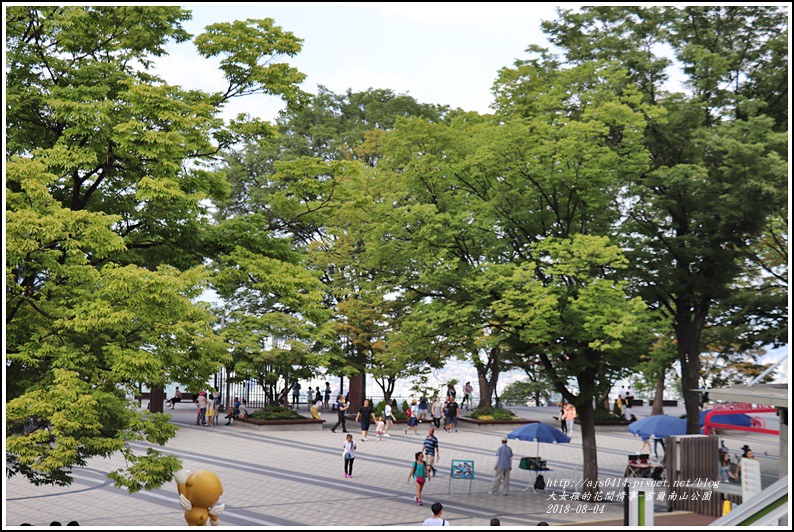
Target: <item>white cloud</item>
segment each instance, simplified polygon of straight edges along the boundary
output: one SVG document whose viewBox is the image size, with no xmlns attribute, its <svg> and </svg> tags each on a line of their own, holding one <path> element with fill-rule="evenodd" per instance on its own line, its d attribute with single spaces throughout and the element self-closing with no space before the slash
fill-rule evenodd
<svg viewBox="0 0 794 532">
<path fill-rule="evenodd" d="M 388 15 L 403 17 L 419 23 L 440 26 L 455 26 L 463 24 L 502 24 L 507 20 L 530 17 L 541 19 L 550 19 L 556 17 L 555 8 L 559 6 L 571 9 L 586 4 L 561 4 L 533 2 L 495 2 L 491 3 L 475 2 L 458 3 L 418 2 L 390 2 L 372 4 L 380 11 Z"/>
</svg>

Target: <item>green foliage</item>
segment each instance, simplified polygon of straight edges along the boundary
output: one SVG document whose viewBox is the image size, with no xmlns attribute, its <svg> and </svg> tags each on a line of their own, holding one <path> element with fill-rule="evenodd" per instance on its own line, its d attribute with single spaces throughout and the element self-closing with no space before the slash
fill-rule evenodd
<svg viewBox="0 0 794 532">
<path fill-rule="evenodd" d="M 550 389 L 548 383 L 542 380 L 537 381 L 516 381 L 511 383 L 501 392 L 500 397 L 502 401 L 517 402 L 522 404 L 529 399 L 534 399 L 536 395 L 545 400 L 540 402 L 548 402 Z"/>
<path fill-rule="evenodd" d="M 274 405 L 266 405 L 265 407 L 250 414 L 248 418 L 268 421 L 273 420 L 285 420 L 310 419 L 305 416 L 299 414 L 293 410 L 285 407 Z"/>
<path fill-rule="evenodd" d="M 207 304 L 193 302 L 209 287 L 208 252 L 217 249 L 214 232 L 208 230 L 210 206 L 230 191 L 224 175 L 215 168 L 213 156 L 228 146 L 272 133 L 272 126 L 239 118 L 226 125 L 218 115 L 229 98 L 254 93 L 280 94 L 293 100 L 302 77 L 284 64 L 265 69 L 259 63 L 273 54 L 294 53 L 301 47 L 297 38 L 261 21 L 214 27 L 196 40 L 205 56 L 223 55 L 223 69 L 230 83 L 228 92 L 214 95 L 171 86 L 149 73 L 154 57 L 163 55 L 169 43 L 190 39 L 180 24 L 191 17 L 189 11 L 170 6 L 11 6 L 6 12 L 6 236 L 6 355 L 6 452 L 9 475 L 22 474 L 36 484 L 70 484 L 72 468 L 86 465 L 88 458 L 122 452 L 127 465 L 110 475 L 115 484 L 132 490 L 153 489 L 172 479 L 180 460 L 149 450 L 144 457 L 135 455 L 127 442 L 166 443 L 176 430 L 163 416 L 145 416 L 129 400 L 141 386 L 160 386 L 175 381 L 196 390 L 229 359 L 226 346 L 214 330 L 215 318 Z M 288 304 L 307 298 L 282 284 Z M 278 44 L 268 43 L 268 32 L 278 36 Z"/>
<path fill-rule="evenodd" d="M 471 417 L 477 419 L 491 419 L 501 421 L 508 420 L 521 419 L 511 411 L 503 408 L 489 407 L 484 408 L 478 408 L 468 414 Z"/>
<path fill-rule="evenodd" d="M 701 6 L 650 8 L 587 7 L 578 12 L 563 9 L 558 21 L 543 23 L 553 42 L 561 47 L 566 60 L 546 64 L 553 68 L 565 63 L 572 70 L 590 62 L 614 62 L 626 69 L 627 81 L 638 89 L 642 101 L 628 104 L 634 109 L 649 108 L 643 149 L 647 151 L 648 170 L 628 179 L 620 202 L 627 207 L 618 232 L 630 262 L 635 290 L 670 319 L 676 336 L 689 429 L 694 433 L 698 426 L 697 382 L 700 374 L 706 324 L 720 324 L 727 351 L 745 352 L 779 335 L 787 321 L 782 298 L 754 298 L 762 284 L 779 294 L 787 267 L 768 268 L 753 248 L 785 209 L 787 173 L 779 163 L 786 160 L 787 143 L 780 143 L 787 132 L 788 44 L 788 7 L 775 6 Z M 669 45 L 683 69 L 685 93 L 670 93 L 663 90 L 667 60 L 654 51 Z M 506 80 L 506 94 L 519 94 L 521 86 L 537 84 L 537 80 L 523 74 Z M 506 97 L 502 111 L 526 113 L 526 100 L 516 99 L 514 108 Z M 520 66 L 528 75 L 538 62 Z M 783 243 L 785 231 L 773 231 Z M 738 333 L 735 343 L 728 340 Z"/>
</svg>

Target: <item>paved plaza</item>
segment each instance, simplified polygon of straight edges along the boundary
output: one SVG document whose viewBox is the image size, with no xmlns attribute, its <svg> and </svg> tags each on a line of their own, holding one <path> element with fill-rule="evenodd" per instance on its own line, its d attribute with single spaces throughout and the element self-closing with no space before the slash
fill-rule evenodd
<svg viewBox="0 0 794 532">
<path fill-rule="evenodd" d="M 239 422 L 230 426 L 196 427 L 194 410 L 191 404 L 177 404 L 171 421 L 180 427 L 175 438 L 157 449 L 180 457 L 188 470 L 211 469 L 220 477 L 225 491 L 220 501 L 226 504 L 219 526 L 334 527 L 338 528 L 413 527 L 432 516 L 430 505 L 437 500 L 444 504 L 444 517 L 454 526 L 484 527 L 496 516 L 504 526 L 530 527 L 543 520 L 552 525 L 613 526 L 623 522 L 623 503 L 605 501 L 596 513 L 575 502 L 566 514 L 551 496 L 563 493 L 558 487 L 535 493 L 527 488 L 530 474 L 517 468 L 519 457 L 536 455 L 537 443 L 510 440 L 514 458 L 509 496 L 488 495 L 500 439 L 514 427 L 495 427 L 487 430 L 461 429 L 456 433 L 436 432 L 440 445 L 439 474 L 425 486 L 422 508 L 415 503 L 413 483 L 406 483 L 414 453 L 419 450 L 430 425 L 421 423 L 418 436 L 403 434 L 403 424 L 392 428 L 392 437 L 377 443 L 372 430 L 368 442 L 361 442 L 358 424 L 349 421 L 347 425 L 359 446 L 352 479 L 343 478 L 342 444 L 345 434 L 329 431 L 337 419 L 334 412 L 321 413 L 326 422 L 322 430 L 258 432 Z M 76 520 L 84 526 L 105 527 L 167 528 L 185 525 L 174 481 L 153 491 L 131 494 L 113 487 L 105 474 L 124 465 L 121 456 L 106 459 L 92 459 L 87 466 L 74 472 L 75 483 L 68 487 L 34 486 L 18 476 L 4 481 L 4 528 L 25 522 L 37 525 Z M 597 436 L 599 472 L 603 478 L 621 479 L 628 453 L 636 452 L 642 441 L 624 430 L 599 430 Z M 581 478 L 581 440 L 578 424 L 570 444 L 540 444 L 540 454 L 554 471 L 547 473 L 547 481 Z M 736 433 L 723 438 L 730 449 L 738 450 L 748 442 L 761 462 L 765 486 L 777 478 L 779 453 L 776 436 Z M 704 525 L 711 519 L 691 514 L 666 514 L 659 505 L 656 517 L 658 525 L 671 518 L 670 525 Z M 475 480 L 449 480 L 450 460 L 474 460 Z M 557 408 L 511 408 L 524 418 L 553 424 Z M 648 416 L 649 407 L 634 408 L 639 417 Z M 679 415 L 684 409 L 666 408 L 665 413 Z M 133 447 L 142 452 L 147 448 L 137 442 Z"/>
</svg>

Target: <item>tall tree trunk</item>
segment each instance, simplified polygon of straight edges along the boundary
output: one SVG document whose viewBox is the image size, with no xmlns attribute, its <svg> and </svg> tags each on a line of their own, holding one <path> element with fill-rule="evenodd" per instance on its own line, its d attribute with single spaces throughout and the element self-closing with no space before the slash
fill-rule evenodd
<svg viewBox="0 0 794 532">
<path fill-rule="evenodd" d="M 599 491 L 598 484 L 598 473 L 595 420 L 594 398 L 586 393 L 582 394 L 582 390 L 594 390 L 597 376 L 598 363 L 591 367 L 585 368 L 583 372 L 577 375 L 577 382 L 579 386 L 580 394 L 573 402 L 579 416 L 583 458 L 583 476 L 582 493 L 589 493 L 590 500 L 595 500 L 596 496 Z"/>
<path fill-rule="evenodd" d="M 497 345 L 490 350 L 487 362 L 483 363 L 478 357 L 473 359 L 473 364 L 477 371 L 480 394 L 480 398 L 477 408 L 486 408 L 491 406 L 491 399 L 494 395 L 500 371 L 500 349 Z"/>
<path fill-rule="evenodd" d="M 348 414 L 357 413 L 363 404 L 363 400 L 366 399 L 366 381 L 365 372 L 361 371 L 360 373 L 349 378 L 349 409 L 347 410 Z"/>
<path fill-rule="evenodd" d="M 702 326 L 706 312 L 685 312 L 679 312 L 675 326 L 678 343 L 678 352 L 681 369 L 682 391 L 687 417 L 687 434 L 700 434 L 699 414 L 700 410 L 699 392 L 695 391 L 699 388 L 700 364 L 700 343 Z"/>
<path fill-rule="evenodd" d="M 651 412 L 651 416 L 659 415 L 663 415 L 663 394 L 665 382 L 665 371 L 666 370 L 662 369 L 659 374 L 657 378 L 656 384 L 655 395 Z"/>
<path fill-rule="evenodd" d="M 166 399 L 166 395 L 163 387 L 159 386 L 152 386 L 150 389 L 150 397 L 149 401 L 148 410 L 152 413 L 164 413 L 164 403 Z"/>
<path fill-rule="evenodd" d="M 582 493 L 589 492 L 590 500 L 594 500 L 598 491 L 598 472 L 595 421 L 595 413 L 592 400 L 588 398 L 581 404 L 573 403 L 579 415 L 583 457 L 583 476 Z"/>
<path fill-rule="evenodd" d="M 580 392 L 579 396 L 573 395 L 566 385 L 567 381 L 556 377 L 554 366 L 551 361 L 545 354 L 541 354 L 540 358 L 546 371 L 553 376 L 552 381 L 555 387 L 562 395 L 563 399 L 573 404 L 579 417 L 582 446 L 583 474 L 582 493 L 588 493 L 589 500 L 594 500 L 599 490 L 598 485 L 598 475 L 597 450 L 595 436 L 595 413 L 593 396 L 586 392 L 596 390 L 596 381 L 600 365 L 600 354 L 592 352 L 588 358 L 591 364 L 584 368 L 582 373 L 577 374 L 576 378 Z"/>
<path fill-rule="evenodd" d="M 491 406 L 491 399 L 492 399 L 495 387 L 495 383 L 488 379 L 487 372 L 484 365 L 476 366 L 480 393 L 480 397 L 477 408 L 486 408 Z"/>
</svg>

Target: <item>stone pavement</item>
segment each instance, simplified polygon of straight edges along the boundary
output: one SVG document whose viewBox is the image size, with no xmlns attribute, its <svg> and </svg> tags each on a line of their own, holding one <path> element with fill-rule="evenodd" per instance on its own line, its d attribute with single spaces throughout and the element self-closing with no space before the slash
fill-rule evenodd
<svg viewBox="0 0 794 532">
<path fill-rule="evenodd" d="M 444 504 L 444 516 L 453 526 L 488 527 L 491 517 L 499 517 L 503 526 L 528 527 L 546 520 L 550 525 L 613 526 L 623 522 L 623 504 L 618 502 L 570 503 L 569 511 L 550 495 L 559 496 L 564 490 L 552 487 L 544 492 L 523 491 L 528 485 L 529 473 L 517 468 L 519 457 L 536 455 L 537 443 L 510 440 L 515 457 L 509 496 L 488 495 L 499 439 L 515 427 L 478 430 L 461 428 L 458 433 L 435 432 L 440 442 L 439 475 L 425 486 L 423 508 L 415 505 L 413 484 L 406 483 L 414 453 L 419 450 L 429 425 L 421 423 L 419 436 L 403 434 L 403 424 L 392 428 L 392 437 L 376 442 L 372 431 L 368 442 L 361 442 L 357 424 L 348 421 L 347 428 L 353 433 L 358 449 L 353 478 L 343 479 L 342 445 L 345 434 L 329 431 L 337 414 L 323 412 L 324 430 L 258 432 L 239 422 L 229 426 L 197 427 L 193 405 L 178 403 L 171 421 L 180 427 L 175 438 L 157 449 L 180 457 L 188 470 L 210 469 L 220 477 L 225 490 L 220 502 L 227 504 L 219 525 L 230 527 L 273 526 L 369 528 L 379 526 L 404 528 L 418 526 L 431 515 L 430 505 L 437 500 Z M 75 482 L 69 487 L 33 486 L 19 476 L 4 480 L 4 528 L 25 522 L 38 525 L 75 520 L 84 526 L 105 527 L 165 528 L 185 525 L 175 483 L 171 482 L 156 490 L 131 494 L 113 487 L 105 474 L 124 465 L 121 455 L 93 460 L 74 473 Z M 599 471 L 602 478 L 621 479 L 627 454 L 638 450 L 641 441 L 626 431 L 598 431 L 597 438 Z M 547 481 L 581 478 L 581 448 L 578 424 L 570 444 L 540 444 L 540 453 L 554 471 L 546 475 Z M 777 471 L 778 452 L 775 435 L 745 434 L 723 437 L 731 450 L 749 442 L 761 460 L 764 471 Z M 475 460 L 475 481 L 449 480 L 450 460 Z M 524 418 L 554 424 L 555 408 L 518 408 L 510 408 Z M 675 518 L 670 525 L 702 525 L 704 516 L 673 514 L 663 516 L 657 508 L 657 526 L 666 518 Z M 142 453 L 147 447 L 137 442 L 133 446 Z M 648 413 L 635 407 L 640 418 Z M 672 408 L 665 411 L 676 416 Z"/>
</svg>

